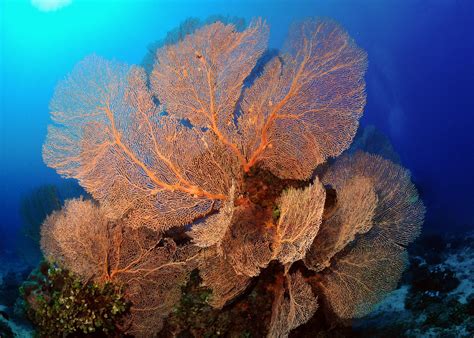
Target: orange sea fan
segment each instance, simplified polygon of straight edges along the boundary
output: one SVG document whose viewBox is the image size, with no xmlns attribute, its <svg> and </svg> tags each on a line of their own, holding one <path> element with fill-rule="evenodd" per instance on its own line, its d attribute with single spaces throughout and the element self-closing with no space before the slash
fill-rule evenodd
<svg viewBox="0 0 474 338">
<path fill-rule="evenodd" d="M 46 163 L 65 176 L 76 178 L 103 205 L 109 216 L 120 218 L 127 213 L 134 226 L 144 225 L 162 231 L 170 226 L 184 224 L 211 211 L 215 201 L 225 199 L 231 186 L 233 159 L 224 151 L 220 151 L 221 146 L 213 134 L 187 128 L 174 119 L 160 115 L 146 86 L 146 79 L 142 69 L 104 60 L 96 56 L 90 56 L 80 63 L 66 80 L 59 84 L 51 103 L 52 115 L 56 125 L 49 127 L 47 140 L 43 148 L 43 155 Z"/>
<path fill-rule="evenodd" d="M 346 185 L 351 180 L 357 177 L 370 180 L 377 198 L 377 202 L 372 221 L 372 232 L 378 232 L 387 240 L 405 247 L 418 236 L 424 219 L 425 208 L 410 177 L 408 170 L 379 156 L 358 151 L 354 156 L 347 155 L 340 157 L 322 178 L 322 182 L 331 186 L 337 191 Z"/>
<path fill-rule="evenodd" d="M 359 318 L 369 313 L 373 308 L 386 294 L 395 289 L 407 262 L 407 254 L 405 249 L 392 242 L 388 242 L 380 236 L 370 236 L 361 238 L 331 265 L 319 275 L 320 279 L 318 284 L 322 293 L 327 300 L 333 312 L 341 319 Z"/>
<path fill-rule="evenodd" d="M 326 195 L 323 187 L 317 178 L 312 184 L 304 189 L 296 189 L 290 188 L 281 195 L 279 209 L 280 214 L 272 247 L 273 254 L 272 258 L 278 260 L 284 265 L 288 267 L 293 263 L 304 258 L 315 237 L 319 230 L 322 218 L 324 207 L 324 203 Z"/>
<path fill-rule="evenodd" d="M 251 282 L 251 278 L 244 274 L 237 274 L 230 262 L 226 258 L 218 247 L 215 246 L 203 251 L 200 257 L 198 266 L 200 275 L 203 280 L 203 284 L 212 290 L 212 296 L 209 304 L 216 308 L 221 308 L 229 301 L 233 299 L 244 291 Z"/>
<path fill-rule="evenodd" d="M 351 242 L 355 239 L 356 235 L 364 234 L 372 228 L 372 222 L 375 209 L 377 205 L 377 199 L 372 182 L 369 178 L 355 176 L 347 181 L 343 186 L 338 186 L 337 195 L 337 202 L 336 209 L 330 217 L 322 222 L 321 226 L 317 235 L 306 254 L 305 263 L 308 267 L 316 271 L 320 271 L 330 266 L 331 259 Z"/>
<path fill-rule="evenodd" d="M 359 152 L 353 156 L 345 155 L 337 160 L 322 177 L 323 182 L 336 190 L 337 196 L 336 211 L 321 225 L 321 229 L 306 256 L 305 263 L 308 268 L 320 273 L 317 278 L 321 290 L 334 312 L 341 318 L 349 318 L 360 317 L 369 313 L 372 308 L 388 292 L 395 288 L 406 264 L 406 246 L 415 239 L 419 233 L 424 217 L 425 209 L 410 178 L 408 171 L 397 165 L 376 155 Z"/>
<path fill-rule="evenodd" d="M 308 21 L 292 28 L 284 55 L 269 62 L 261 77 L 257 78 L 251 87 L 243 89 L 244 85 L 266 47 L 268 28 L 262 20 L 256 20 L 246 29 L 238 33 L 233 26 L 217 22 L 200 29 L 177 44 L 158 50 L 156 63 L 150 78 L 154 94 L 148 90 L 145 70 L 92 56 L 79 63 L 71 74 L 59 84 L 50 105 L 54 124 L 50 126 L 43 152 L 44 161 L 64 176 L 76 178 L 103 206 L 109 216 L 119 218 L 128 215 L 133 226 L 145 225 L 158 230 L 165 230 L 171 226 L 186 224 L 213 211 L 227 196 L 233 181 L 240 188 L 242 174 L 258 163 L 283 178 L 307 178 L 315 167 L 328 157 L 337 155 L 348 146 L 354 134 L 365 100 L 363 76 L 366 66 L 365 53 L 356 46 L 345 32 L 332 21 Z M 193 126 L 188 127 L 180 123 L 181 119 L 187 119 Z M 161 102 L 162 108 L 156 105 L 153 95 Z M 238 122 L 235 114 L 241 107 Z M 168 114 L 162 114 L 163 106 Z"/>
<path fill-rule="evenodd" d="M 65 206 L 61 211 L 57 211 L 48 217 L 42 227 L 41 240 L 41 247 L 45 257 L 57 262 L 75 273 L 85 281 L 92 280 L 98 283 L 109 281 L 126 286 L 126 298 L 132 302 L 130 325 L 126 331 L 138 337 L 149 337 L 150 332 L 157 332 L 161 329 L 164 319 L 179 300 L 181 295 L 180 285 L 187 281 L 190 271 L 196 268 L 200 250 L 194 246 L 179 247 L 170 239 L 163 239 L 159 233 L 145 227 L 133 228 L 121 222 L 113 222 L 107 219 L 101 208 L 90 200 L 75 199 L 67 201 Z"/>
<path fill-rule="evenodd" d="M 315 168 L 329 158 L 339 156 L 351 143 L 365 104 L 364 74 L 367 66 L 366 55 L 339 25 L 329 20 L 308 20 L 292 26 L 284 51 L 266 62 L 260 73 L 255 67 L 267 48 L 268 27 L 263 20 L 255 20 L 244 31 L 219 22 L 198 29 L 174 45 L 167 45 L 157 51 L 155 65 L 148 79 L 144 69 L 91 56 L 80 62 L 69 76 L 58 85 L 50 107 L 54 125 L 50 126 L 43 150 L 44 161 L 63 176 L 76 178 L 96 201 L 70 200 L 63 209 L 50 215 L 41 228 L 43 252 L 86 280 L 111 281 L 127 285 L 127 298 L 133 302 L 129 333 L 150 337 L 162 328 L 164 319 L 180 299 L 182 284 L 187 282 L 191 271 L 198 268 L 204 285 L 212 290 L 211 306 L 221 308 L 243 293 L 262 272 L 284 271 L 281 280 L 277 278 L 269 336 L 286 337 L 292 329 L 308 321 L 318 308 L 316 295 L 322 299 L 321 308 L 332 311 L 341 319 L 362 316 L 396 284 L 406 261 L 406 247 L 418 234 L 424 215 L 424 207 L 406 169 L 376 156 L 363 153 L 339 158 L 318 177 L 312 177 Z"/>
<path fill-rule="evenodd" d="M 269 332 L 267 337 L 272 338 L 280 338 L 287 337 L 291 330 L 307 322 L 314 314 L 318 307 L 317 299 L 314 295 L 309 284 L 305 280 L 300 272 L 285 275 L 284 283 L 277 286 L 275 297 L 272 307 L 272 314 Z"/>
<path fill-rule="evenodd" d="M 250 88 L 245 90 L 242 103 L 242 114 L 238 121 L 242 127 L 242 148 L 247 160 L 247 169 L 259 161 L 276 175 L 282 178 L 307 179 L 316 166 L 322 163 L 330 156 L 337 156 L 350 145 L 357 129 L 359 119 L 366 101 L 364 76 L 367 65 L 366 53 L 358 47 L 341 27 L 332 21 L 318 20 L 308 20 L 292 26 L 282 56 L 274 59 L 267 64 L 263 73 Z"/>
</svg>

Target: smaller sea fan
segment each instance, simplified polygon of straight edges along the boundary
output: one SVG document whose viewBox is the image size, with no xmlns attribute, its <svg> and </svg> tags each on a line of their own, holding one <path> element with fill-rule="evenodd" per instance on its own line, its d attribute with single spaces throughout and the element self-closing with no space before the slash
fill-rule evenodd
<svg viewBox="0 0 474 338">
<path fill-rule="evenodd" d="M 356 235 L 365 233 L 371 229 L 372 225 L 372 220 L 377 203 L 377 197 L 373 188 L 372 181 L 365 177 L 358 177 L 356 176 L 345 182 L 344 186 L 339 187 L 337 194 L 337 202 L 336 209 L 329 218 L 323 221 L 320 230 L 306 255 L 305 263 L 310 268 L 316 271 L 320 271 L 329 266 L 331 259 L 347 245 L 354 240 Z"/>
<path fill-rule="evenodd" d="M 213 247 L 203 251 L 202 255 L 200 257 L 198 266 L 200 275 L 203 281 L 203 285 L 209 287 L 212 291 L 212 296 L 209 304 L 216 308 L 221 308 L 229 301 L 233 299 L 244 291 L 250 283 L 251 278 L 243 274 L 237 274 L 232 266 L 221 253 L 221 249 L 217 247 Z"/>
<path fill-rule="evenodd" d="M 170 239 L 162 239 L 160 234 L 146 227 L 132 228 L 121 222 L 113 222 L 107 219 L 102 209 L 90 200 L 75 199 L 66 201 L 65 207 L 60 211 L 55 212 L 47 218 L 42 227 L 41 246 L 45 256 L 58 262 L 86 280 L 90 278 L 99 283 L 109 281 L 127 286 L 126 297 L 132 303 L 129 333 L 139 337 L 148 337 L 150 332 L 157 332 L 162 328 L 163 320 L 179 300 L 181 295 L 180 285 L 186 282 L 192 269 L 197 267 L 198 248 L 190 245 L 179 247 Z"/>
<path fill-rule="evenodd" d="M 218 213 L 208 216 L 205 220 L 200 223 L 194 224 L 188 234 L 193 240 L 193 242 L 196 246 L 204 248 L 209 247 L 214 245 L 219 248 L 226 233 L 230 227 L 234 211 L 234 205 L 235 185 L 233 185 L 229 194 L 229 198 L 220 209 Z"/>
<path fill-rule="evenodd" d="M 304 189 L 298 189 L 290 188 L 282 194 L 279 207 L 280 215 L 276 229 L 276 234 L 273 245 L 273 258 L 278 260 L 284 265 L 289 266 L 294 262 L 304 258 L 308 249 L 311 245 L 319 229 L 321 222 L 326 194 L 324 188 L 316 177 L 312 184 Z"/>
<path fill-rule="evenodd" d="M 407 262 L 407 254 L 405 249 L 396 244 L 387 241 L 380 236 L 371 236 L 361 238 L 341 256 L 330 267 L 323 271 L 320 277 L 319 287 L 330 305 L 332 310 L 339 318 L 346 319 L 362 317 L 370 312 L 375 304 L 382 300 L 385 295 L 396 287 Z"/>
<path fill-rule="evenodd" d="M 101 280 L 107 279 L 105 275 L 107 271 L 103 260 L 107 255 L 110 249 L 107 242 L 105 242 L 101 239 L 107 238 L 109 226 L 108 221 L 96 203 L 90 200 L 84 200 L 80 198 L 66 201 L 62 210 L 54 212 L 46 218 L 41 228 L 41 248 L 44 254 L 48 259 L 58 262 L 86 280 L 91 277 Z"/>
<path fill-rule="evenodd" d="M 276 293 L 272 308 L 272 314 L 270 327 L 268 335 L 269 338 L 278 338 L 287 337 L 291 330 L 307 322 L 314 314 L 318 308 L 317 299 L 314 295 L 309 284 L 305 280 L 300 271 L 286 275 L 284 283 L 280 283 L 277 287 Z"/>
<path fill-rule="evenodd" d="M 274 240 L 274 229 L 261 224 L 261 213 L 258 206 L 251 204 L 235 207 L 234 218 L 232 225 L 227 232 L 224 238 L 222 247 L 225 257 L 237 273 L 250 277 L 254 277 L 260 274 L 261 269 L 266 268 L 273 257 L 273 254 L 271 246 Z"/>
<path fill-rule="evenodd" d="M 424 217 L 425 210 L 407 171 L 400 166 L 378 156 L 360 152 L 353 156 L 346 155 L 338 159 L 323 176 L 322 181 L 336 190 L 337 196 L 336 212 L 322 223 L 321 229 L 305 259 L 305 264 L 310 268 L 321 273 L 317 283 L 332 309 L 341 318 L 360 317 L 370 312 L 372 308 L 384 295 L 395 287 L 405 266 L 406 258 L 406 246 L 417 236 Z"/>
<path fill-rule="evenodd" d="M 425 208 L 419 197 L 416 189 L 410 178 L 410 173 L 402 167 L 377 155 L 359 152 L 352 156 L 346 155 L 340 157 L 321 179 L 323 183 L 332 187 L 337 191 L 346 185 L 348 181 L 355 177 L 366 178 L 371 181 L 377 198 L 377 203 L 372 222 L 373 231 L 382 234 L 384 238 L 402 246 L 406 246 L 418 236 L 424 219 Z"/>
</svg>

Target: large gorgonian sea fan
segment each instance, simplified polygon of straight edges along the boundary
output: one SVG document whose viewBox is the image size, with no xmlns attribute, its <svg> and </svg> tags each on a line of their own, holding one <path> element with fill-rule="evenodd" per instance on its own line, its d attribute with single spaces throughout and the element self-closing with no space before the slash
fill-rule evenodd
<svg viewBox="0 0 474 338">
<path fill-rule="evenodd" d="M 307 179 L 317 165 L 323 163 L 327 157 L 339 155 L 351 142 L 365 103 L 363 76 L 366 68 L 366 55 L 336 23 L 323 21 L 307 21 L 294 27 L 282 55 L 271 60 L 249 89 L 243 86 L 267 46 L 268 26 L 258 19 L 242 32 L 237 32 L 233 26 L 216 23 L 200 29 L 177 44 L 158 49 L 155 67 L 150 78 L 152 90 L 148 89 L 145 73 L 140 67 L 126 65 L 92 56 L 79 63 L 71 74 L 59 84 L 50 105 L 54 125 L 50 126 L 43 152 L 45 162 L 64 176 L 76 178 L 87 191 L 106 207 L 111 216 L 120 217 L 128 213 L 136 214 L 137 226 L 145 225 L 160 230 L 188 223 L 209 213 L 227 198 L 233 180 L 241 182 L 243 173 L 258 163 L 282 178 Z M 180 122 L 187 119 L 193 127 L 189 128 Z M 155 105 L 154 95 L 162 105 Z M 164 109 L 168 115 L 159 114 Z"/>
<path fill-rule="evenodd" d="M 128 333 L 147 337 L 157 333 L 179 297 L 180 286 L 194 269 L 198 269 L 204 285 L 213 290 L 210 305 L 220 308 L 239 295 L 274 261 L 284 267 L 273 288 L 275 295 L 269 326 L 270 337 L 287 336 L 291 330 L 308 321 L 318 308 L 344 319 L 364 315 L 397 282 L 404 265 L 405 246 L 417 235 L 423 219 L 424 209 L 405 169 L 379 157 L 361 153 L 342 157 L 321 176 L 310 179 L 315 168 L 329 158 L 339 156 L 352 142 L 365 102 L 365 83 L 366 55 L 335 22 L 324 20 L 308 20 L 293 26 L 283 52 L 266 62 L 263 70 L 254 71 L 267 48 L 268 26 L 258 19 L 241 31 L 219 22 L 200 28 L 173 45 L 166 45 L 157 51 L 154 68 L 148 79 L 144 69 L 91 56 L 79 63 L 68 77 L 58 85 L 51 103 L 52 121 L 43 150 L 45 162 L 63 176 L 76 178 L 97 202 L 74 200 L 46 219 L 42 231 L 42 247 L 45 254 L 84 278 L 126 284 L 132 307 Z M 318 306 L 318 297 L 325 299 L 324 306 Z"/>
</svg>

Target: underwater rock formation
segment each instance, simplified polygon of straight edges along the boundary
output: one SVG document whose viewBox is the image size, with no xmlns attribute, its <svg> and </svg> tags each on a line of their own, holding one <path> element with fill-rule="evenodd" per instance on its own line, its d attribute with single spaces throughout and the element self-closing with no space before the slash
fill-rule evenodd
<svg viewBox="0 0 474 338">
<path fill-rule="evenodd" d="M 333 322 L 363 315 L 388 291 L 394 288 L 405 264 L 405 247 L 418 234 L 425 210 L 405 169 L 379 157 L 362 153 L 338 159 L 321 177 L 313 177 L 315 167 L 340 154 L 350 146 L 365 104 L 365 85 L 366 55 L 339 25 L 328 20 L 308 20 L 293 26 L 283 51 L 267 61 L 258 75 L 253 72 L 267 49 L 268 27 L 262 20 L 255 20 L 244 30 L 218 22 L 196 30 L 177 43 L 157 50 L 154 68 L 149 77 L 143 69 L 91 56 L 78 64 L 70 75 L 58 85 L 51 103 L 52 124 L 43 148 L 44 161 L 63 176 L 76 179 L 96 201 L 73 200 L 47 218 L 42 228 L 42 247 L 45 255 L 87 280 L 99 283 L 111 282 L 126 285 L 126 297 L 133 304 L 127 333 L 147 337 L 157 334 L 166 324 L 165 320 L 180 304 L 181 286 L 187 284 L 193 271 L 198 270 L 203 284 L 212 291 L 208 303 L 218 309 L 229 306 L 261 278 L 268 281 L 266 291 L 273 299 L 272 311 L 263 313 L 270 337 L 283 337 L 321 311 Z"/>
<path fill-rule="evenodd" d="M 352 335 L 356 337 L 419 336 L 450 337 L 472 337 L 474 329 L 474 232 L 458 233 L 424 234 L 409 248 L 410 254 L 410 264 L 408 269 L 404 274 L 400 287 L 389 294 L 387 298 L 377 306 L 371 314 L 354 322 Z"/>
</svg>

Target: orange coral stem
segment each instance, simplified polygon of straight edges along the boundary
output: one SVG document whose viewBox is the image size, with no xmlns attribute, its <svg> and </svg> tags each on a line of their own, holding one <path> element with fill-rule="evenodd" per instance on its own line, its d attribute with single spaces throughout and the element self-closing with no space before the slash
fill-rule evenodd
<svg viewBox="0 0 474 338">
<path fill-rule="evenodd" d="M 231 149 L 235 153 L 239 160 L 242 166 L 245 167 L 247 163 L 244 157 L 235 144 L 229 141 L 219 130 L 217 126 L 217 114 L 215 110 L 214 93 L 214 87 L 212 83 L 210 71 L 207 71 L 207 78 L 209 89 L 210 102 L 211 116 L 211 124 L 210 128 L 215 134 L 219 139 L 219 140 Z M 203 57 L 203 62 L 207 65 L 206 61 Z"/>
<path fill-rule="evenodd" d="M 162 181 L 141 161 L 137 158 L 133 152 L 129 150 L 127 146 L 122 142 L 120 135 L 116 128 L 113 114 L 108 104 L 105 109 L 106 114 L 111 124 L 112 131 L 114 138 L 115 142 L 134 163 L 139 166 L 154 183 L 158 186 L 166 190 L 170 191 L 174 191 L 178 190 L 199 197 L 205 197 L 211 199 L 218 199 L 222 200 L 227 198 L 227 196 L 222 194 L 213 194 L 203 190 L 195 186 L 188 185 L 188 187 L 184 187 L 178 184 L 168 184 Z"/>
</svg>

